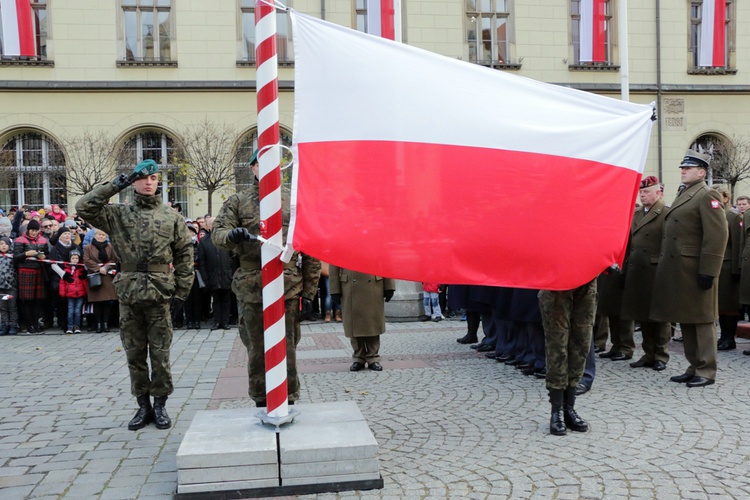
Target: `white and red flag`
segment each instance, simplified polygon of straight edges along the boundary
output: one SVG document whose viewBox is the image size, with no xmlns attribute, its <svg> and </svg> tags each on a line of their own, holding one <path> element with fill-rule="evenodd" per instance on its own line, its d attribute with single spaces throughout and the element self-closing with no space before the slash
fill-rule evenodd
<svg viewBox="0 0 750 500">
<path fill-rule="evenodd" d="M 292 11 L 295 41 L 295 134 L 296 159 L 293 192 L 293 221 L 289 231 L 292 247 L 333 264 L 372 274 L 415 281 L 496 285 L 550 289 L 569 289 L 589 281 L 623 256 L 652 126 L 652 108 L 527 79 L 364 34 Z"/>
<path fill-rule="evenodd" d="M 699 66 L 710 67 L 722 67 L 726 65 L 725 56 L 725 52 L 726 30 L 725 26 L 726 18 L 726 0 L 704 0 L 702 4 L 701 19 L 701 37 L 699 57 Z"/>
<path fill-rule="evenodd" d="M 395 24 L 396 18 L 394 5 L 396 0 L 367 0 L 367 30 L 368 34 L 382 37 L 391 40 L 395 40 Z"/>
<path fill-rule="evenodd" d="M 580 62 L 606 62 L 606 48 L 605 11 L 606 5 L 605 0 L 580 0 L 580 31 L 579 35 L 580 45 Z"/>
<path fill-rule="evenodd" d="M 0 0 L 0 16 L 2 19 L 2 37 L 3 55 L 8 56 L 33 56 L 36 54 L 34 41 L 34 32 L 32 18 L 32 12 L 29 0 Z"/>
</svg>

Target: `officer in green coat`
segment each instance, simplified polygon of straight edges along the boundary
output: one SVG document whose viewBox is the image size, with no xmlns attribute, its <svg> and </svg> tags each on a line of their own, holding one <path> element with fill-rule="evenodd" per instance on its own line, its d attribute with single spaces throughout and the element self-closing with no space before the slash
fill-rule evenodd
<svg viewBox="0 0 750 500">
<path fill-rule="evenodd" d="M 129 430 L 138 430 L 153 421 L 158 429 L 168 429 L 172 424 L 165 408 L 166 399 L 173 391 L 169 354 L 173 334 L 170 313 L 171 299 L 185 301 L 194 280 L 193 251 L 190 237 L 183 218 L 174 210 L 162 204 L 158 166 L 152 159 L 138 164 L 130 175 L 122 173 L 112 181 L 98 186 L 81 198 L 76 205 L 77 213 L 93 225 L 109 234 L 120 263 L 120 271 L 114 279 L 114 287 L 119 299 L 121 340 L 126 354 L 131 382 L 131 392 L 137 399 L 139 409 L 128 425 Z M 134 205 L 109 204 L 110 198 L 132 184 L 135 188 Z M 151 362 L 151 376 L 149 376 L 148 358 Z M 153 407 L 149 397 L 154 396 Z"/>
<path fill-rule="evenodd" d="M 212 240 L 216 247 L 230 251 L 239 256 L 240 266 L 233 275 L 232 288 L 237 297 L 239 308 L 239 334 L 248 354 L 249 395 L 255 402 L 257 407 L 266 407 L 264 331 L 262 294 L 261 245 L 253 236 L 260 234 L 260 201 L 259 186 L 256 182 L 249 190 L 230 196 L 222 207 L 213 224 Z M 284 265 L 284 285 L 288 400 L 290 405 L 300 398 L 300 387 L 296 363 L 296 347 L 301 338 L 300 325 L 300 297 L 302 301 L 302 314 L 312 312 L 312 301 L 316 295 L 321 267 L 320 261 L 295 251 L 290 261 Z M 282 233 L 285 241 L 290 218 L 290 192 L 282 186 Z M 257 152 L 250 161 L 254 175 L 258 178 Z"/>
</svg>

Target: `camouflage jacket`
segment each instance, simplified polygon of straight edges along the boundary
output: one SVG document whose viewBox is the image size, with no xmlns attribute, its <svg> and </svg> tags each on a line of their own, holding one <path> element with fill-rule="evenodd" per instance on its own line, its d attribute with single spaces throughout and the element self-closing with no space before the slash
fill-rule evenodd
<svg viewBox="0 0 750 500">
<path fill-rule="evenodd" d="M 234 228 L 245 227 L 253 235 L 260 235 L 259 190 L 257 182 L 249 190 L 233 195 L 225 202 L 213 224 L 212 239 L 214 245 L 239 255 L 240 267 L 234 274 L 232 288 L 240 301 L 248 303 L 262 303 L 261 247 L 258 241 L 243 242 L 239 244 L 232 243 L 227 240 L 228 233 Z M 320 261 L 295 251 L 289 263 L 284 264 L 285 301 L 302 296 L 311 300 L 316 296 L 321 266 Z M 282 212 L 283 224 L 282 229 L 283 239 L 286 240 L 290 215 L 290 198 L 288 189 L 282 188 Z"/>
<path fill-rule="evenodd" d="M 110 198 L 119 191 L 111 181 L 94 188 L 76 203 L 76 212 L 88 222 L 109 234 L 122 269 L 115 278 L 114 285 L 120 301 L 129 304 L 141 302 L 165 302 L 174 297 L 185 300 L 189 293 L 194 279 L 193 248 L 186 224 L 178 212 L 162 204 L 160 195 L 146 196 L 135 193 L 135 205 L 108 204 Z M 145 272 L 132 270 L 139 265 L 158 266 L 158 270 L 149 269 Z M 174 265 L 174 272 L 169 271 L 168 264 Z"/>
</svg>

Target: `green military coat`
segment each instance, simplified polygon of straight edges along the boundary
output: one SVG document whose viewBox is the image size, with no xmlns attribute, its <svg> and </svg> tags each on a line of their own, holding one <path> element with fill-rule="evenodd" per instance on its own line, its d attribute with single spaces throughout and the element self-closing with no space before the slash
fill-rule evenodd
<svg viewBox="0 0 750 500">
<path fill-rule="evenodd" d="M 750 209 L 742 215 L 742 238 L 741 243 L 742 247 L 741 258 L 741 270 L 740 293 L 740 303 L 744 305 L 750 304 Z"/>
<path fill-rule="evenodd" d="M 344 269 L 330 264 L 329 271 L 329 294 L 341 294 L 342 300 L 342 314 L 344 326 L 344 333 L 347 338 L 377 336 L 385 332 L 384 301 L 384 290 L 395 290 L 395 280 Z"/>
<path fill-rule="evenodd" d="M 665 218 L 661 250 L 654 283 L 651 312 L 652 319 L 656 321 L 687 323 L 709 323 L 718 319 L 718 278 L 723 260 L 728 236 L 728 227 L 721 197 L 718 192 L 709 190 L 705 182 L 700 181 L 686 188 L 684 192 L 675 199 Z M 697 279 L 699 274 L 716 277 L 710 290 L 700 289 Z"/>
<path fill-rule="evenodd" d="M 77 213 L 94 226 L 103 230 L 109 235 L 122 270 L 115 277 L 114 286 L 120 301 L 126 304 L 136 304 L 140 302 L 168 302 L 174 297 L 185 300 L 189 294 L 194 278 L 193 249 L 191 239 L 183 217 L 175 210 L 162 204 L 160 195 L 146 196 L 135 193 L 134 205 L 110 204 L 109 199 L 120 191 L 111 181 L 98 186 L 78 200 L 76 207 Z M 140 272 L 127 270 L 141 263 L 159 267 L 159 271 Z M 173 273 L 168 267 L 173 264 Z"/>
<path fill-rule="evenodd" d="M 259 187 L 256 182 L 251 188 L 229 197 L 222 207 L 213 224 L 212 239 L 215 246 L 232 252 L 239 256 L 240 264 L 233 277 L 232 288 L 240 301 L 247 303 L 262 303 L 262 283 L 261 244 L 256 240 L 238 243 L 228 242 L 228 234 L 234 228 L 245 227 L 251 235 L 260 235 L 260 202 Z M 319 260 L 295 251 L 289 263 L 284 263 L 284 288 L 285 300 L 297 299 L 301 296 L 312 300 L 316 296 L 321 265 Z M 290 217 L 290 196 L 287 188 L 282 188 L 282 239 L 286 241 Z"/>
<path fill-rule="evenodd" d="M 634 215 L 631 227 L 626 260 L 623 266 L 625 277 L 625 284 L 623 292 L 622 313 L 622 318 L 643 321 L 649 321 L 652 296 L 652 291 L 661 247 L 663 226 L 668 209 L 662 200 L 658 200 L 646 213 L 645 208 L 639 208 Z"/>
<path fill-rule="evenodd" d="M 621 317 L 622 295 L 621 274 L 617 272 L 609 269 L 599 275 L 597 279 L 597 291 L 598 293 L 596 314 L 601 316 L 614 317 Z"/>
<path fill-rule="evenodd" d="M 741 271 L 742 239 L 742 222 L 741 215 L 728 205 L 725 209 L 726 218 L 728 226 L 728 239 L 722 264 L 719 279 L 718 306 L 720 311 L 738 311 L 740 306 L 739 293 L 739 284 L 733 276 L 739 276 Z"/>
</svg>

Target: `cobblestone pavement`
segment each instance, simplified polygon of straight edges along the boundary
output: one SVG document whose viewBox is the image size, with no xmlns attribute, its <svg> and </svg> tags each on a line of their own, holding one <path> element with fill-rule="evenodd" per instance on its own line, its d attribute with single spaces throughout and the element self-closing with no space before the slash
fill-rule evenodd
<svg viewBox="0 0 750 500">
<path fill-rule="evenodd" d="M 383 372 L 348 372 L 351 349 L 340 324 L 305 323 L 299 352 L 303 402 L 356 401 L 380 444 L 379 460 L 385 487 L 380 490 L 309 496 L 304 498 L 642 498 L 750 498 L 750 444 L 745 435 L 750 407 L 750 357 L 740 354 L 750 343 L 742 339 L 737 351 L 721 352 L 716 385 L 695 389 L 669 382 L 669 376 L 682 373 L 686 365 L 679 343 L 672 343 L 673 357 L 665 372 L 630 368 L 625 361 L 597 360 L 597 377 L 592 391 L 578 399 L 577 410 L 592 426 L 588 433 L 556 437 L 548 434 L 549 407 L 543 381 L 523 376 L 519 371 L 486 358 L 454 340 L 465 333 L 466 322 L 446 321 L 439 323 L 390 323 L 382 341 Z M 177 330 L 171 355 L 176 389 L 167 405 L 175 426 L 164 432 L 151 426 L 134 433 L 125 428 L 135 409 L 118 334 L 97 334 L 0 337 L 0 499 L 25 498 L 171 498 L 177 488 L 175 454 L 196 410 L 211 408 L 248 407 L 249 419 L 255 411 L 246 396 L 245 353 L 235 331 Z"/>
</svg>

